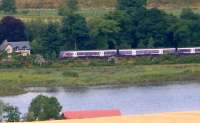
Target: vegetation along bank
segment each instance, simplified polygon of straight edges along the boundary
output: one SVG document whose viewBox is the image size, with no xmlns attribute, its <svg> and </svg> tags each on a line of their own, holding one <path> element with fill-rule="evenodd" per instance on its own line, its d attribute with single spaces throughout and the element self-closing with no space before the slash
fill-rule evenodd
<svg viewBox="0 0 200 123">
<path fill-rule="evenodd" d="M 200 80 L 200 55 L 182 56 L 168 56 L 151 56 L 147 57 L 125 58 L 115 58 L 107 60 L 108 59 L 75 59 L 60 61 L 56 61 L 48 65 L 40 66 L 35 65 L 30 62 L 29 64 L 24 64 L 19 62 L 11 66 L 7 65 L 1 66 L 0 73 L 0 80 L 1 84 L 0 87 L 0 95 L 9 95 L 25 93 L 25 87 L 84 87 L 106 85 L 117 85 L 115 86 L 124 85 L 142 86 L 149 85 L 157 85 L 178 83 L 181 81 L 196 81 Z"/>
</svg>

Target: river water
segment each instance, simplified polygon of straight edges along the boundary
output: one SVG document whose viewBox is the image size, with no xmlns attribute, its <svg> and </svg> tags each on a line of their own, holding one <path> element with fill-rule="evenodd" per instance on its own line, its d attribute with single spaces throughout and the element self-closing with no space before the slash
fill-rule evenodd
<svg viewBox="0 0 200 123">
<path fill-rule="evenodd" d="M 52 88 L 34 88 L 30 89 L 28 93 L 16 96 L 0 97 L 0 99 L 7 103 L 9 103 L 18 107 L 22 113 L 27 112 L 28 107 L 32 99 L 38 95 L 41 94 L 49 96 L 55 96 L 59 101 L 63 107 L 63 111 L 67 111 L 97 109 L 119 109 L 124 114 L 144 114 L 153 113 L 166 112 L 187 111 L 200 110 L 200 84 L 186 84 L 182 85 L 178 85 L 158 86 L 134 87 L 114 87 L 78 88 L 74 89 Z"/>
</svg>

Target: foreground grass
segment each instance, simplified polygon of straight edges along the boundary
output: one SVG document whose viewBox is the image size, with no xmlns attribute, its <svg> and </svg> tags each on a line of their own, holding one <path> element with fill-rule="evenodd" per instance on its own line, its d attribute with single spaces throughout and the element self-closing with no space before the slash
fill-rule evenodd
<svg viewBox="0 0 200 123">
<path fill-rule="evenodd" d="M 27 68 L 19 69 L 0 69 L 0 94 L 1 96 L 17 94 L 24 93 L 24 88 L 29 87 L 36 87 L 40 86 L 45 87 L 75 87 L 82 86 L 87 87 L 87 86 L 110 85 L 134 85 L 136 86 L 158 84 L 166 84 L 177 83 L 174 81 L 181 81 L 200 80 L 200 64 L 187 64 L 183 65 L 132 65 L 112 66 L 90 67 L 77 67 L 55 68 L 39 68 L 25 69 Z"/>
</svg>

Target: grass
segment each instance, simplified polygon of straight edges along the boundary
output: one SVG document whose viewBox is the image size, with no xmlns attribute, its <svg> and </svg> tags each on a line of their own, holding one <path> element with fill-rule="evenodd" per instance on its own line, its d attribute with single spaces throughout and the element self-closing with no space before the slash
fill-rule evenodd
<svg viewBox="0 0 200 123">
<path fill-rule="evenodd" d="M 112 9 L 85 9 L 78 12 L 85 17 L 91 17 L 89 18 L 94 17 L 101 17 L 110 12 L 114 10 Z"/>
<path fill-rule="evenodd" d="M 0 83 L 1 81 L 0 90 L 0 95 L 4 96 L 6 95 L 10 95 L 24 93 L 24 88 L 29 87 L 67 87 L 88 86 L 111 85 L 136 85 L 163 84 L 167 84 L 173 81 L 179 81 L 200 80 L 200 64 L 179 64 L 175 65 L 129 65 L 113 66 L 79 67 L 52 68 L 34 68 L 28 69 L 24 68 L 18 69 L 0 69 Z"/>
<path fill-rule="evenodd" d="M 60 22 L 61 17 L 58 14 L 57 7 L 58 9 L 60 5 L 63 5 L 63 0 L 42 0 L 44 1 L 38 0 L 16 0 L 17 8 L 18 13 L 13 16 L 17 16 L 16 17 L 21 19 L 26 22 L 33 21 L 38 19 L 43 20 L 47 22 Z M 116 0 L 78 0 L 78 4 L 80 8 L 80 9 L 79 13 L 89 19 L 92 18 L 97 17 L 101 17 L 114 9 L 116 5 Z M 192 8 L 195 12 L 200 13 L 200 4 L 199 0 L 189 0 L 191 1 L 185 0 L 148 0 L 148 8 L 157 7 L 167 12 L 167 13 L 171 13 L 178 16 L 183 8 L 188 8 L 188 7 Z M 7 14 L 0 13 L 1 18 Z"/>
<path fill-rule="evenodd" d="M 200 4 L 199 0 L 147 0 L 148 2 L 148 6 L 153 7 L 158 7 L 156 6 L 163 8 L 163 7 L 168 8 L 179 8 L 191 6 L 189 7 L 195 7 L 195 8 L 200 6 Z M 57 8 L 61 5 L 63 5 L 63 1 L 65 0 L 15 0 L 17 8 L 21 9 L 22 8 Z M 77 0 L 78 2 L 78 6 L 82 9 L 95 8 L 106 9 L 110 8 L 114 8 L 117 2 L 117 0 Z"/>
<path fill-rule="evenodd" d="M 57 9 L 18 9 L 17 12 L 18 14 L 16 15 L 20 15 L 35 16 L 58 16 L 58 12 Z"/>
<path fill-rule="evenodd" d="M 44 20 L 46 22 L 61 22 L 59 21 L 63 18 L 62 17 L 58 15 L 58 11 L 55 9 L 18 9 L 18 13 L 11 16 L 15 16 L 15 17 L 20 19 L 24 21 L 25 22 L 30 22 L 36 20 Z M 85 10 L 81 10 L 77 12 L 88 19 L 96 17 L 101 17 L 108 13 L 112 11 L 112 9 L 83 9 Z M 4 18 L 3 17 L 8 15 L 2 12 L 0 12 L 0 18 Z"/>
<path fill-rule="evenodd" d="M 161 9 L 163 10 L 169 14 L 174 14 L 172 15 L 179 16 L 181 14 L 182 10 L 183 9 Z M 200 8 L 198 9 L 193 9 L 193 12 L 200 14 Z"/>
<path fill-rule="evenodd" d="M 16 2 L 17 9 L 18 8 L 57 8 L 61 5 L 66 4 L 62 1 L 66 1 L 64 0 L 15 0 Z M 116 2 L 116 0 L 76 0 L 78 1 L 78 5 L 81 9 L 92 8 L 110 8 L 114 6 L 115 6 Z"/>
<path fill-rule="evenodd" d="M 22 21 L 28 22 L 36 20 L 43 20 L 46 22 L 60 22 L 61 18 L 58 14 L 57 8 L 58 10 L 59 6 L 63 4 L 63 0 L 42 0 L 44 1 L 38 0 L 16 0 L 17 8 L 18 13 L 14 15 L 18 18 L 24 20 Z M 78 4 L 81 10 L 77 13 L 79 13 L 84 16 L 88 19 L 96 17 L 101 17 L 108 13 L 108 12 L 113 11 L 116 5 L 116 0 L 78 0 Z M 188 7 L 192 8 L 195 12 L 200 13 L 200 2 L 197 0 L 190 0 L 188 3 L 188 0 L 148 0 L 148 8 L 156 7 L 161 9 L 167 12 L 167 13 L 171 13 L 175 15 L 179 16 L 183 8 L 188 8 Z M 0 14 L 0 18 L 7 15 L 1 12 Z"/>
<path fill-rule="evenodd" d="M 69 87 L 90 86 L 109 85 L 137 85 L 135 86 L 147 85 L 168 84 L 187 81 L 190 82 L 194 80 L 200 80 L 200 54 L 188 55 L 181 55 L 175 54 L 177 55 L 148 56 L 132 57 L 123 58 L 101 59 L 71 59 L 55 61 L 50 65 L 38 66 L 34 64 L 30 61 L 30 65 L 25 68 L 26 65 L 24 65 L 19 61 L 15 64 L 12 65 L 0 64 L 0 95 L 13 95 L 23 93 L 26 87 Z"/>
</svg>

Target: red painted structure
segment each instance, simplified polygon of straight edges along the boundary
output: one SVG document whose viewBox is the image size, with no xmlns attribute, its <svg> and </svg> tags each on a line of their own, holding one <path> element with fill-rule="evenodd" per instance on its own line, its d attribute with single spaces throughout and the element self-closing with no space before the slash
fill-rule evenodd
<svg viewBox="0 0 200 123">
<path fill-rule="evenodd" d="M 116 110 L 115 109 L 111 110 L 94 110 L 78 111 L 71 111 L 65 112 L 63 113 L 63 117 L 66 119 L 77 119 L 92 118 L 106 117 L 117 116 L 121 116 L 121 114 L 120 110 Z"/>
</svg>

